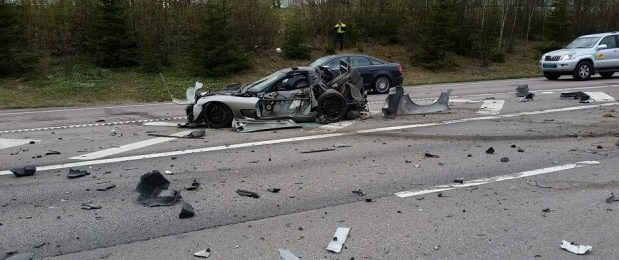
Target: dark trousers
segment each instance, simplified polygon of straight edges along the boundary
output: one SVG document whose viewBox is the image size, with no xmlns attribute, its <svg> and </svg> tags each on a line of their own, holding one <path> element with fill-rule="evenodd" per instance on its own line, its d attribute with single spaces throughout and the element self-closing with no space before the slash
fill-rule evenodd
<svg viewBox="0 0 619 260">
<path fill-rule="evenodd" d="M 345 34 L 343 33 L 336 33 L 336 39 L 339 44 L 339 50 L 342 51 L 343 49 Z"/>
</svg>

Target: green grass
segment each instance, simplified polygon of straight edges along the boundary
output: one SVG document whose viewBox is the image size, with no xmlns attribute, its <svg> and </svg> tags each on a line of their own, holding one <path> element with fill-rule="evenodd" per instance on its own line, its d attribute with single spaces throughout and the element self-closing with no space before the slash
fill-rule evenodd
<svg viewBox="0 0 619 260">
<path fill-rule="evenodd" d="M 68 72 L 65 67 L 52 67 L 49 73 L 31 78 L 0 78 L 0 109 L 47 107 L 88 106 L 97 105 L 171 101 L 159 73 L 145 73 L 134 70 L 111 70 L 85 66 L 75 66 Z M 450 55 L 456 65 L 452 68 L 436 71 L 430 71 L 410 64 L 407 53 L 399 46 L 373 46 L 363 45 L 363 52 L 386 60 L 400 63 L 404 66 L 405 85 L 413 85 L 499 79 L 505 79 L 541 76 L 537 64 L 537 58 L 532 48 L 523 47 L 514 54 L 507 53 L 505 63 L 493 64 L 489 66 L 481 66 L 479 60 Z M 175 98 L 184 98 L 185 89 L 193 86 L 195 81 L 204 83 L 204 90 L 221 88 L 231 83 L 247 84 L 281 68 L 305 65 L 312 60 L 288 60 L 273 51 L 253 55 L 254 66 L 251 70 L 222 79 L 202 78 L 193 77 L 186 73 L 177 71 L 166 71 L 162 73 Z M 324 50 L 313 52 L 313 59 L 324 55 Z M 343 51 L 349 53 L 361 52 L 356 48 Z"/>
</svg>

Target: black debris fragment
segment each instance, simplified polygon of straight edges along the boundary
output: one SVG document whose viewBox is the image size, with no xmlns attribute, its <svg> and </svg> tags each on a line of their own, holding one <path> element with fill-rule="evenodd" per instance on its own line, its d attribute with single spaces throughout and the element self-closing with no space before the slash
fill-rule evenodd
<svg viewBox="0 0 619 260">
<path fill-rule="evenodd" d="M 49 151 L 44 154 L 46 155 L 58 155 L 62 154 L 58 151 Z"/>
<path fill-rule="evenodd" d="M 107 120 L 101 119 L 97 120 L 94 122 L 101 123 L 99 122 L 104 122 Z"/>
<path fill-rule="evenodd" d="M 523 148 L 519 148 L 518 150 L 517 148 L 517 151 L 523 153 L 525 150 Z"/>
<path fill-rule="evenodd" d="M 43 242 L 39 244 L 34 246 L 35 248 L 39 248 L 44 246 L 44 245 L 47 243 Z"/>
<path fill-rule="evenodd" d="M 163 177 L 159 171 L 154 170 L 141 176 L 140 181 L 135 189 L 136 192 L 140 193 L 138 200 L 142 205 L 151 207 L 172 205 L 177 202 L 177 200 L 181 198 L 180 192 L 175 190 L 168 189 L 170 182 L 164 177 Z"/>
<path fill-rule="evenodd" d="M 501 160 L 501 162 L 509 162 L 509 158 L 507 157 L 503 157 L 499 160 Z"/>
<path fill-rule="evenodd" d="M 36 166 L 34 165 L 27 165 L 23 167 L 18 167 L 11 169 L 11 172 L 17 177 L 21 177 L 33 175 L 36 171 Z"/>
<path fill-rule="evenodd" d="M 220 171 L 229 171 L 232 169 L 228 167 L 223 167 L 218 169 Z"/>
<path fill-rule="evenodd" d="M 259 198 L 260 196 L 255 192 L 239 189 L 236 191 L 238 195 L 250 197 L 256 198 Z"/>
<path fill-rule="evenodd" d="M 83 203 L 81 207 L 81 209 L 90 210 L 99 209 L 103 208 L 102 207 L 96 204 L 90 203 Z"/>
<path fill-rule="evenodd" d="M 588 101 L 590 98 L 590 96 L 583 92 L 563 92 L 565 93 L 561 93 L 560 96 L 562 98 L 568 98 L 579 99 L 579 102 L 584 103 L 588 103 Z"/>
<path fill-rule="evenodd" d="M 17 253 L 9 254 L 11 255 L 3 260 L 29 260 L 33 259 L 34 255 L 34 253 L 27 252 L 25 253 Z"/>
<path fill-rule="evenodd" d="M 603 146 L 601 145 L 599 145 L 595 148 L 599 149 L 603 149 Z"/>
<path fill-rule="evenodd" d="M 196 180 L 198 179 L 194 179 L 193 181 L 183 188 L 185 188 L 187 190 L 194 190 L 198 188 L 199 186 L 200 188 L 200 183 Z"/>
<path fill-rule="evenodd" d="M 454 182 L 457 183 L 464 183 L 464 179 L 460 178 L 458 179 L 454 179 Z"/>
<path fill-rule="evenodd" d="M 199 129 L 201 130 L 197 130 L 193 131 L 184 137 L 193 138 L 199 138 L 204 136 L 205 134 L 205 130 L 203 129 Z"/>
<path fill-rule="evenodd" d="M 360 189 L 358 190 L 353 190 L 352 192 L 360 196 L 364 196 L 366 194 Z"/>
<path fill-rule="evenodd" d="M 190 218 L 194 216 L 195 215 L 195 211 L 193 207 L 188 203 L 184 201 L 182 201 L 181 206 L 181 211 L 179 215 L 180 220 L 181 219 Z"/>
<path fill-rule="evenodd" d="M 551 209 L 550 208 L 546 208 L 546 209 L 541 210 L 544 212 L 551 212 Z"/>
<path fill-rule="evenodd" d="M 509 147 L 513 148 L 516 148 L 517 146 L 514 144 Z"/>
<path fill-rule="evenodd" d="M 614 202 L 619 201 L 619 198 L 618 197 L 614 195 L 615 194 L 611 192 L 611 196 L 605 200 L 607 202 L 605 203 L 610 203 Z"/>
<path fill-rule="evenodd" d="M 37 142 L 33 141 L 30 141 L 29 144 L 35 144 Z"/>
<path fill-rule="evenodd" d="M 90 175 L 90 173 L 84 170 L 74 169 L 70 168 L 67 177 L 68 178 L 70 179 L 84 177 L 82 176 Z"/>
<path fill-rule="evenodd" d="M 373 199 L 365 199 L 365 202 L 373 202 Z"/>
<path fill-rule="evenodd" d="M 282 189 L 278 188 L 268 188 L 267 190 L 272 193 L 277 193 Z"/>
<path fill-rule="evenodd" d="M 350 145 L 342 143 L 336 143 L 338 144 L 334 144 L 333 147 L 336 148 L 344 148 L 351 147 Z"/>
<path fill-rule="evenodd" d="M 535 94 L 534 93 L 530 93 L 528 94 L 519 100 L 519 102 L 526 102 L 530 100 L 531 101 L 535 100 L 534 99 Z"/>
<path fill-rule="evenodd" d="M 524 97 L 530 93 L 529 89 L 528 84 L 525 84 L 521 85 L 517 85 L 516 88 L 516 97 Z"/>
<path fill-rule="evenodd" d="M 535 181 L 531 180 L 527 180 L 526 183 L 532 186 L 536 186 L 540 188 L 551 188 L 551 186 L 540 184 Z"/>
<path fill-rule="evenodd" d="M 110 182 L 104 182 L 102 183 L 98 183 L 96 189 L 98 191 L 106 191 L 116 187 L 116 185 Z"/>
<path fill-rule="evenodd" d="M 494 154 L 495 151 L 493 147 L 491 147 L 487 149 L 486 152 L 488 154 Z"/>
<path fill-rule="evenodd" d="M 299 153 L 314 153 L 323 152 L 332 151 L 336 149 L 330 148 L 326 148 L 324 149 L 311 150 L 307 151 L 302 151 Z"/>
<path fill-rule="evenodd" d="M 426 152 L 424 155 L 425 157 L 432 158 L 440 158 L 438 157 L 440 156 L 436 155 Z"/>
</svg>

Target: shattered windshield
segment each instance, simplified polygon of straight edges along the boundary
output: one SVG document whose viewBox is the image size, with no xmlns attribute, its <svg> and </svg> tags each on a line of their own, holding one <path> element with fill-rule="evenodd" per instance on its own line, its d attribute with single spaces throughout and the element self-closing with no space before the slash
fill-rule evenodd
<svg viewBox="0 0 619 260">
<path fill-rule="evenodd" d="M 601 37 L 580 37 L 571 42 L 570 44 L 565 47 L 565 49 L 571 49 L 586 48 L 590 48 L 594 46 L 598 41 Z"/>
<path fill-rule="evenodd" d="M 285 76 L 290 69 L 284 69 L 276 72 L 256 81 L 248 86 L 247 92 L 257 93 L 262 92 L 263 92 L 268 89 L 269 86 L 276 82 L 280 79 Z"/>
</svg>

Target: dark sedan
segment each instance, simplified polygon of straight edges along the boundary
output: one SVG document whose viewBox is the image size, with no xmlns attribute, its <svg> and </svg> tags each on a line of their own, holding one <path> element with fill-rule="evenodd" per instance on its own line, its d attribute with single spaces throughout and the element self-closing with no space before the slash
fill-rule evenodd
<svg viewBox="0 0 619 260">
<path fill-rule="evenodd" d="M 336 55 L 324 56 L 314 61 L 307 66 L 311 67 L 326 66 L 337 72 L 339 72 L 340 61 L 342 60 L 348 63 L 360 73 L 363 79 L 364 90 L 370 90 L 375 93 L 388 93 L 391 87 L 401 86 L 403 83 L 403 71 L 402 66 L 398 63 L 391 63 L 371 56 L 359 54 L 340 54 Z"/>
</svg>

